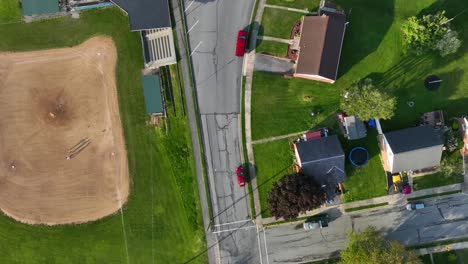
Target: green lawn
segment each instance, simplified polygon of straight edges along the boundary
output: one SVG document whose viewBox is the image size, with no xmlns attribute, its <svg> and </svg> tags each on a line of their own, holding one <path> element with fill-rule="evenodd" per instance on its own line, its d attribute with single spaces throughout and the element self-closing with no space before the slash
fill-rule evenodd
<svg viewBox="0 0 468 264">
<path fill-rule="evenodd" d="M 352 141 L 344 140 L 342 144 L 346 155 L 346 172 L 347 178 L 344 184 L 345 192 L 342 198 L 343 202 L 349 202 L 367 199 L 387 195 L 386 175 L 383 169 L 379 154 L 380 152 L 377 141 L 377 131 L 374 129 L 368 130 L 368 134 L 366 138 Z M 370 159 L 367 164 L 361 167 L 353 167 L 349 161 L 348 155 L 351 149 L 356 146 L 360 146 L 364 147 L 368 150 Z"/>
<path fill-rule="evenodd" d="M 169 103 L 169 134 L 166 136 L 164 131 L 147 126 L 140 75 L 143 64 L 140 36 L 129 31 L 128 18 L 117 8 L 81 12 L 81 19 L 62 18 L 26 24 L 18 24 L 0 25 L 0 51 L 20 51 L 72 46 L 79 44 L 93 35 L 108 35 L 114 39 L 118 52 L 118 64 L 116 69 L 119 104 L 125 135 L 131 181 L 131 190 L 128 202 L 124 207 L 123 216 L 125 225 L 121 221 L 121 214 L 117 214 L 95 222 L 79 225 L 67 225 L 55 227 L 33 226 L 18 223 L 0 214 L 0 263 L 127 263 L 127 244 L 129 263 L 183 263 L 195 258 L 193 263 L 206 263 L 204 236 L 196 183 L 189 132 L 186 118 L 181 110 L 181 97 L 176 86 L 173 90 L 175 104 Z M 126 242 L 123 232 L 125 228 Z"/>
<path fill-rule="evenodd" d="M 441 171 L 433 174 L 416 177 L 413 178 L 413 186 L 415 190 L 419 190 L 424 189 L 431 188 L 458 183 L 462 183 L 464 181 L 463 170 L 462 157 L 459 151 L 455 151 L 447 155 L 444 152 L 443 158 L 441 164 Z"/>
<path fill-rule="evenodd" d="M 318 8 L 320 1 L 321 0 L 267 0 L 267 4 L 273 5 L 282 6 L 300 9 L 306 9 L 310 11 L 316 11 Z"/>
<path fill-rule="evenodd" d="M 0 7 L 0 24 L 20 21 L 22 16 L 21 11 L 19 4 L 19 0 L 1 0 Z"/>
<path fill-rule="evenodd" d="M 263 14 L 262 21 L 259 34 L 264 36 L 277 37 L 277 38 L 290 39 L 291 31 L 295 23 L 301 19 L 305 14 L 297 12 L 283 10 L 270 8 L 266 7 Z"/>
<path fill-rule="evenodd" d="M 257 42 L 256 53 L 260 53 L 272 55 L 281 57 L 285 57 L 287 56 L 288 44 L 284 43 L 262 40 L 258 40 Z"/>
<path fill-rule="evenodd" d="M 267 207 L 268 194 L 271 189 L 273 182 L 277 181 L 287 174 L 293 172 L 293 153 L 289 146 L 289 139 L 283 139 L 275 141 L 261 144 L 253 145 L 256 170 L 256 174 L 259 194 L 262 211 L 262 217 L 270 217 L 272 216 Z"/>
<path fill-rule="evenodd" d="M 260 72 L 255 72 L 253 80 L 252 99 L 252 134 L 253 140 L 303 131 L 318 126 L 330 125 L 336 122 L 332 115 L 337 108 L 339 101 L 339 91 L 337 87 L 321 83 L 316 83 L 300 79 L 287 79 L 275 74 Z M 310 115 L 311 111 L 318 113 L 313 116 Z"/>
<path fill-rule="evenodd" d="M 456 250 L 448 252 L 441 252 L 433 254 L 432 254 L 434 262 L 434 264 L 459 264 L 468 263 L 468 249 L 463 249 L 461 250 Z M 429 255 L 425 255 L 420 257 L 423 261 L 423 263 L 432 264 L 431 260 Z"/>
</svg>

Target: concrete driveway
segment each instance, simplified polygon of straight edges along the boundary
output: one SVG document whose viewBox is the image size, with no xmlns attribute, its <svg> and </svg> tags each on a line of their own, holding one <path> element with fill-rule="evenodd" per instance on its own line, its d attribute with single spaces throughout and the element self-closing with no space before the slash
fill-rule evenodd
<svg viewBox="0 0 468 264">
<path fill-rule="evenodd" d="M 272 73 L 285 74 L 290 74 L 294 73 L 294 70 L 295 64 L 288 59 L 280 58 L 262 54 L 256 54 L 255 59 L 254 69 L 257 71 L 272 72 Z"/>
</svg>

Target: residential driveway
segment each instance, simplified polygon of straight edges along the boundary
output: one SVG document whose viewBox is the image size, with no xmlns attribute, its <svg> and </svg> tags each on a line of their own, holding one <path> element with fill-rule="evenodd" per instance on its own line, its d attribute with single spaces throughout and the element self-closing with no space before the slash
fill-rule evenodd
<svg viewBox="0 0 468 264">
<path fill-rule="evenodd" d="M 288 59 L 285 59 L 271 56 L 262 54 L 256 54 L 255 59 L 254 69 L 257 71 L 269 72 L 283 74 L 292 74 L 294 71 L 294 66 L 295 64 Z"/>
<path fill-rule="evenodd" d="M 301 225 L 286 225 L 265 229 L 269 263 L 295 263 L 322 259 L 335 255 L 346 246 L 346 233 L 351 230 L 361 231 L 370 225 L 375 226 L 378 230 L 383 232 L 388 239 L 396 240 L 406 245 L 422 244 L 438 240 L 461 238 L 468 236 L 468 196 L 459 194 L 444 197 L 424 200 L 427 208 L 416 211 L 407 211 L 404 204 L 396 207 L 375 209 L 365 212 L 339 216 L 331 221 L 328 228 L 319 230 L 304 231 Z"/>
</svg>

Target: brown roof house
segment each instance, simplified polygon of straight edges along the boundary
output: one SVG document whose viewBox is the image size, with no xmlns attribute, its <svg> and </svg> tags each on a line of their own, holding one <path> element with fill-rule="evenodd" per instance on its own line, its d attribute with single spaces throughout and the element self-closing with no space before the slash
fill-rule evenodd
<svg viewBox="0 0 468 264">
<path fill-rule="evenodd" d="M 343 12 L 321 5 L 318 16 L 305 16 L 301 24 L 298 58 L 295 72 L 293 76 L 330 83 L 334 83 L 337 78 L 339 64 L 342 46 L 346 25 L 346 17 Z"/>
<path fill-rule="evenodd" d="M 429 126 L 419 126 L 390 132 L 384 133 L 380 139 L 380 145 L 385 171 L 392 173 L 397 173 L 405 171 L 421 172 L 430 171 L 440 166 L 443 147 L 443 140 L 441 132 Z"/>
</svg>

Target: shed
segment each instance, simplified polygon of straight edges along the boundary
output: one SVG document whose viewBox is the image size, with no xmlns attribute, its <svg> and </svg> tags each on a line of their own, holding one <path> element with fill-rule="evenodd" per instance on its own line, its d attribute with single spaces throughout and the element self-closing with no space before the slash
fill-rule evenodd
<svg viewBox="0 0 468 264">
<path fill-rule="evenodd" d="M 346 137 L 350 140 L 354 140 L 366 137 L 367 135 L 367 131 L 365 126 L 364 123 L 355 116 L 346 116 L 348 117 L 344 117 L 344 124 L 346 131 Z"/>
<path fill-rule="evenodd" d="M 143 85 L 144 94 L 146 110 L 149 115 L 162 115 L 164 112 L 163 102 L 161 94 L 161 83 L 159 75 L 143 75 L 142 79 Z"/>
<path fill-rule="evenodd" d="M 41 15 L 46 14 L 51 14 L 56 13 L 60 11 L 59 7 L 59 3 L 58 0 L 22 0 L 21 3 L 23 16 Z"/>
</svg>

